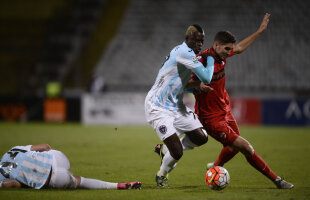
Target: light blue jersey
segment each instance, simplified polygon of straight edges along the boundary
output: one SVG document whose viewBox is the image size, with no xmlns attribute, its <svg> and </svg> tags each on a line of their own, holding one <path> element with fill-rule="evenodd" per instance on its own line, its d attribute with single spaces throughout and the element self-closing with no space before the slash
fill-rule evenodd
<svg viewBox="0 0 310 200">
<path fill-rule="evenodd" d="M 193 50 L 187 46 L 187 45 L 184 41 L 182 44 L 177 46 L 173 48 L 162 67 L 160 69 L 155 82 L 151 89 L 148 93 L 146 100 L 153 105 L 168 110 L 175 110 L 184 109 L 185 107 L 183 103 L 183 93 L 184 89 L 188 82 L 190 78 L 192 71 L 196 73 L 199 78 L 208 76 L 208 81 L 210 82 L 213 72 L 214 59 L 211 67 L 208 68 L 209 72 L 205 72 L 206 68 L 200 63 Z M 210 72 L 209 68 L 213 68 Z"/>
<path fill-rule="evenodd" d="M 42 188 L 46 182 L 50 173 L 52 165 L 53 157 L 52 155 L 45 152 L 41 152 L 31 151 L 30 150 L 29 146 L 16 146 L 2 156 L 0 163 L 0 182 L 7 180 L 16 180 L 28 186 L 33 188 L 38 189 Z"/>
</svg>

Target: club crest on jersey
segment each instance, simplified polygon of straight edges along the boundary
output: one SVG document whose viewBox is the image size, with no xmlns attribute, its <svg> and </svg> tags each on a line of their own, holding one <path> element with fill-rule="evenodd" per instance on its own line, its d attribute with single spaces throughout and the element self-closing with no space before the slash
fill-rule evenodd
<svg viewBox="0 0 310 200">
<path fill-rule="evenodd" d="M 199 61 L 197 57 L 193 57 L 192 59 L 194 63 L 198 63 Z"/>
<path fill-rule="evenodd" d="M 160 133 L 165 134 L 167 131 L 167 127 L 165 125 L 161 125 L 159 128 Z"/>
</svg>

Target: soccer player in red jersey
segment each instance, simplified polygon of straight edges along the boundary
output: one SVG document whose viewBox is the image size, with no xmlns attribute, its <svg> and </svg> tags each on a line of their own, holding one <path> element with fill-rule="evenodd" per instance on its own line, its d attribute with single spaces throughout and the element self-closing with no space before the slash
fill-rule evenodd
<svg viewBox="0 0 310 200">
<path fill-rule="evenodd" d="M 187 88 L 197 88 L 199 92 L 194 92 L 196 101 L 195 106 L 195 111 L 204 127 L 212 137 L 223 144 L 223 148 L 217 159 L 214 163 L 209 163 L 207 167 L 218 166 L 222 166 L 236 155 L 240 151 L 251 165 L 274 182 L 279 189 L 289 189 L 293 187 L 293 184 L 287 182 L 273 172 L 261 157 L 257 155 L 250 143 L 247 140 L 240 136 L 238 126 L 231 112 L 229 102 L 229 96 L 225 88 L 225 72 L 226 58 L 241 53 L 259 37 L 265 30 L 269 22 L 270 14 L 266 13 L 258 30 L 237 44 L 235 45 L 236 39 L 229 31 L 221 31 L 216 34 L 213 46 L 205 50 L 200 54 L 201 58 L 200 60 L 205 66 L 207 56 L 211 55 L 215 58 L 214 67 L 214 71 L 211 83 L 207 85 L 199 81 L 193 73 L 192 79 L 188 82 Z"/>
</svg>

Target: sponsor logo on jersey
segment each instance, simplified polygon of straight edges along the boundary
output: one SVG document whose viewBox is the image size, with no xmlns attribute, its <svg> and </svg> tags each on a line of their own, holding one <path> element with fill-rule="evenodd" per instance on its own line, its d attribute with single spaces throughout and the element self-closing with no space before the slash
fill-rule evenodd
<svg viewBox="0 0 310 200">
<path fill-rule="evenodd" d="M 199 61 L 197 57 L 193 57 L 192 59 L 194 63 L 198 63 Z"/>
</svg>

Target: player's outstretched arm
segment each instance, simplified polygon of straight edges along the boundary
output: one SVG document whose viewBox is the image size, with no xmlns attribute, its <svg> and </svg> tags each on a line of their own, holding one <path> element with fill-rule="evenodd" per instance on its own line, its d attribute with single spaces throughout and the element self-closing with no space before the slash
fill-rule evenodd
<svg viewBox="0 0 310 200">
<path fill-rule="evenodd" d="M 1 183 L 0 184 L 0 188 L 21 188 L 22 186 L 22 184 L 16 180 L 6 180 Z"/>
<path fill-rule="evenodd" d="M 207 84 L 211 82 L 214 70 L 214 58 L 212 56 L 208 56 L 207 59 L 207 64 L 205 68 L 201 63 L 201 65 L 197 67 L 192 69 L 192 72 L 194 72 L 201 82 L 205 83 Z"/>
<path fill-rule="evenodd" d="M 36 145 L 32 145 L 30 149 L 32 151 L 37 151 L 41 152 L 44 151 L 48 151 L 52 149 L 49 144 L 40 144 Z"/>
<path fill-rule="evenodd" d="M 251 35 L 246 38 L 240 42 L 236 45 L 234 45 L 234 54 L 239 54 L 243 52 L 245 50 L 258 38 L 260 34 L 264 32 L 267 28 L 269 21 L 270 14 L 268 13 L 266 13 L 258 30 Z"/>
</svg>

